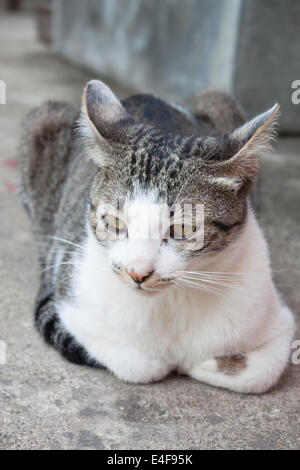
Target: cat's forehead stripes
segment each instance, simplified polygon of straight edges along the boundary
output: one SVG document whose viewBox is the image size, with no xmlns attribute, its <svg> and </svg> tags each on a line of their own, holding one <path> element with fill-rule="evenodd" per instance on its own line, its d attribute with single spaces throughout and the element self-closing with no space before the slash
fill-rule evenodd
<svg viewBox="0 0 300 470">
<path fill-rule="evenodd" d="M 195 137 L 171 134 L 165 134 L 158 130 L 153 128 L 136 135 L 131 141 L 129 146 L 125 148 L 121 159 L 116 163 L 125 178 L 127 174 L 127 181 L 123 181 L 127 187 L 132 187 L 132 182 L 137 182 L 145 188 L 157 188 L 164 196 L 174 188 L 179 187 L 189 172 L 198 170 L 199 162 L 193 170 L 191 160 L 193 147 L 196 150 L 199 140 Z M 129 171 L 125 171 L 127 167 Z"/>
</svg>

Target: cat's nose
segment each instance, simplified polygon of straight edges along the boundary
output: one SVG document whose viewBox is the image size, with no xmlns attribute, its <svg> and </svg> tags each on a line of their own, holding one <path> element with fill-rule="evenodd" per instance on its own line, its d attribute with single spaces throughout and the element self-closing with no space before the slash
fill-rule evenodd
<svg viewBox="0 0 300 470">
<path fill-rule="evenodd" d="M 142 283 L 152 275 L 153 271 L 149 272 L 145 275 L 146 274 L 139 274 L 134 271 L 129 271 L 128 273 L 131 277 L 137 284 L 141 284 Z"/>
</svg>

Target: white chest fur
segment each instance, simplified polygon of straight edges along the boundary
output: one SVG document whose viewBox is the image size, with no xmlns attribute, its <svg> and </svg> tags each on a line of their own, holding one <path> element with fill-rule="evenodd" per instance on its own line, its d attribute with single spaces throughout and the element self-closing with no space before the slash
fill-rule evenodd
<svg viewBox="0 0 300 470">
<path fill-rule="evenodd" d="M 288 331 L 284 344 L 284 359 L 285 363 L 293 331 L 293 321 L 289 310 L 281 304 L 272 282 L 266 245 L 255 218 L 250 212 L 245 230 L 236 242 L 221 253 L 209 267 L 208 271 L 227 271 L 236 278 L 241 272 L 239 281 L 218 287 L 218 292 L 202 291 L 191 287 L 180 290 L 171 287 L 154 296 L 146 296 L 124 284 L 107 264 L 105 251 L 96 241 L 90 232 L 87 238 L 84 257 L 80 256 L 74 269 L 73 290 L 73 301 L 58 306 L 60 318 L 69 332 L 83 345 L 90 355 L 124 380 L 135 382 L 148 382 L 160 379 L 174 369 L 213 384 L 244 391 L 262 391 L 261 387 L 236 385 L 220 381 L 220 377 L 211 361 L 215 357 L 250 353 L 278 337 L 278 331 Z M 203 370 L 211 368 L 210 374 L 217 374 L 216 379 L 203 375 Z M 202 371 L 200 364 L 207 364 Z"/>
</svg>

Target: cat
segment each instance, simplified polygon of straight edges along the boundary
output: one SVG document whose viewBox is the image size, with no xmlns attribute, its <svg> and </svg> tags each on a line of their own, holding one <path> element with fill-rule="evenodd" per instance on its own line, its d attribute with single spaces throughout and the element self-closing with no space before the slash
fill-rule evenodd
<svg viewBox="0 0 300 470">
<path fill-rule="evenodd" d="M 246 123 L 239 104 L 226 93 L 209 90 L 194 96 L 183 108 L 150 95 L 134 95 L 122 101 L 100 80 L 91 80 L 84 89 L 81 113 L 68 103 L 50 101 L 31 111 L 24 121 L 19 149 L 22 201 L 31 221 L 35 240 L 38 246 L 41 271 L 40 287 L 35 308 L 35 324 L 45 340 L 72 362 L 107 369 L 124 381 L 135 383 L 149 383 L 161 380 L 173 371 L 212 385 L 243 393 L 264 393 L 277 383 L 288 363 L 295 328 L 293 314 L 282 301 L 273 284 L 267 245 L 251 206 L 249 195 L 259 168 L 260 157 L 269 149 L 278 116 L 278 104 Z M 172 212 L 175 203 L 184 211 L 185 204 L 191 208 L 189 222 L 185 223 Z M 159 232 L 159 237 L 148 237 L 149 219 Z M 194 213 L 195 204 L 204 208 L 204 219 Z M 162 216 L 162 207 L 170 208 L 169 219 Z M 201 242 L 196 242 L 198 230 L 205 235 Z"/>
</svg>

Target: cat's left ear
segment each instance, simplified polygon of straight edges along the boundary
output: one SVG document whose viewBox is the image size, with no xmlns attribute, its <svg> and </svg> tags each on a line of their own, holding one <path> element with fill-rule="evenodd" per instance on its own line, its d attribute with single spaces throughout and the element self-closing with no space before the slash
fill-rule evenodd
<svg viewBox="0 0 300 470">
<path fill-rule="evenodd" d="M 93 80 L 88 82 L 84 90 L 82 101 L 82 111 L 79 128 L 81 135 L 87 142 L 90 156 L 97 164 L 101 165 L 109 163 L 109 154 L 112 153 L 113 144 L 119 140 L 124 132 L 125 124 L 130 118 L 122 104 L 109 87 L 99 80 Z"/>
<path fill-rule="evenodd" d="M 272 141 L 275 136 L 275 130 L 279 113 L 279 106 L 277 103 L 267 111 L 257 116 L 242 126 L 230 133 L 227 137 L 227 141 L 226 150 L 227 156 L 217 167 L 220 172 L 220 176 L 229 178 L 229 182 L 231 181 L 237 188 L 246 182 L 250 184 L 258 172 L 260 157 L 270 150 Z"/>
</svg>

